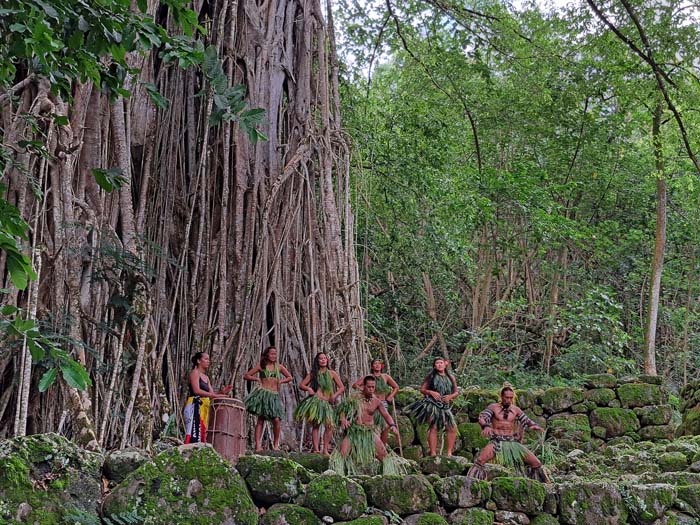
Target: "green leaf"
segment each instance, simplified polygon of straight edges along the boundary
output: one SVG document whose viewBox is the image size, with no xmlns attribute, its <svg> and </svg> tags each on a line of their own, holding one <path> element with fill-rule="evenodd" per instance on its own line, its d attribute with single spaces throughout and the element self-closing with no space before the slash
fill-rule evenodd
<svg viewBox="0 0 700 525">
<path fill-rule="evenodd" d="M 6 305 L 1 308 L 0 309 L 0 313 L 5 316 L 10 316 L 16 314 L 19 310 L 20 309 L 12 305 Z"/>
<path fill-rule="evenodd" d="M 163 109 L 167 109 L 169 106 L 169 100 L 160 93 L 155 85 L 147 82 L 142 82 L 149 96 L 153 102 L 158 108 Z"/>
<path fill-rule="evenodd" d="M 44 358 L 45 354 L 45 349 L 34 339 L 29 339 L 28 337 L 27 343 L 31 353 L 33 361 L 39 361 Z"/>
<path fill-rule="evenodd" d="M 57 376 L 57 368 L 55 367 L 48 370 L 42 377 L 39 383 L 39 391 L 44 392 L 53 384 Z"/>
<path fill-rule="evenodd" d="M 137 4 L 139 9 L 142 13 L 146 13 L 147 11 L 148 5 L 147 0 L 137 0 Z"/>
<path fill-rule="evenodd" d="M 85 390 L 91 382 L 84 368 L 78 363 L 72 360 L 60 362 L 61 373 L 64 379 L 68 385 L 79 390 Z"/>
<path fill-rule="evenodd" d="M 100 187 L 107 192 L 112 192 L 115 188 L 119 189 L 127 182 L 127 178 L 124 175 L 123 171 L 119 168 L 115 168 L 105 169 L 100 168 L 92 170 L 93 176 Z"/>
</svg>

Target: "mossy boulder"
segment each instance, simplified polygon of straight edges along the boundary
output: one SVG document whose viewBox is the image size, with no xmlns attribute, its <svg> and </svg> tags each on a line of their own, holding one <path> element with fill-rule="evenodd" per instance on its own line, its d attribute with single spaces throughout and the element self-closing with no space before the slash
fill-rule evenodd
<svg viewBox="0 0 700 525">
<path fill-rule="evenodd" d="M 689 507 L 696 510 L 700 509 L 700 485 L 696 484 L 692 485 L 682 485 L 677 487 L 677 498 L 682 501 L 686 503 Z"/>
<path fill-rule="evenodd" d="M 644 426 L 649 425 L 666 425 L 670 423 L 673 416 L 673 407 L 670 405 L 656 405 L 654 406 L 646 406 L 634 408 L 634 411 L 640 422 L 640 424 Z"/>
<path fill-rule="evenodd" d="M 367 506 L 367 498 L 364 490 L 360 484 L 348 478 L 335 474 L 324 474 L 312 480 L 306 488 L 305 506 L 311 509 L 319 516 L 330 516 L 336 520 L 352 520 L 361 516 Z"/>
<path fill-rule="evenodd" d="M 650 525 L 663 516 L 667 510 L 671 508 L 676 498 L 676 488 L 668 484 L 647 484 L 645 485 L 631 485 L 625 488 L 625 502 L 629 511 L 630 515 L 634 522 L 640 525 Z"/>
<path fill-rule="evenodd" d="M 570 408 L 570 411 L 575 414 L 586 414 L 591 411 L 595 409 L 598 405 L 591 401 L 585 400 L 581 402 L 574 405 Z"/>
<path fill-rule="evenodd" d="M 662 385 L 663 381 L 663 377 L 656 375 L 642 374 L 637 377 L 638 382 L 647 383 L 655 385 Z"/>
<path fill-rule="evenodd" d="M 297 463 L 287 458 L 258 455 L 241 456 L 236 467 L 245 480 L 255 501 L 262 505 L 293 502 L 303 491 L 303 485 L 311 480 L 311 475 L 309 471 Z"/>
<path fill-rule="evenodd" d="M 617 379 L 614 375 L 608 374 L 594 374 L 586 376 L 585 383 L 586 387 L 594 389 L 597 388 L 607 388 L 611 389 L 617 387 Z"/>
<path fill-rule="evenodd" d="M 329 469 L 329 457 L 323 454 L 295 452 L 291 452 L 287 455 L 289 459 L 299 464 L 308 470 L 318 473 L 322 473 Z"/>
<path fill-rule="evenodd" d="M 386 517 L 377 515 L 372 516 L 366 516 L 358 518 L 358 519 L 345 522 L 338 522 L 337 525 L 387 525 L 388 521 Z"/>
<path fill-rule="evenodd" d="M 539 514 L 534 517 L 530 520 L 530 525 L 559 525 L 559 520 L 550 514 Z"/>
<path fill-rule="evenodd" d="M 683 417 L 682 422 L 677 431 L 677 436 L 689 436 L 700 435 L 700 405 L 697 405 L 686 409 L 683 413 Z"/>
<path fill-rule="evenodd" d="M 494 512 L 480 508 L 468 508 L 466 509 L 460 508 L 451 513 L 448 517 L 448 523 L 451 525 L 493 525 L 494 521 Z"/>
<path fill-rule="evenodd" d="M 414 426 L 409 417 L 400 414 L 397 418 L 401 441 L 401 445 L 405 448 L 413 443 L 415 436 Z M 388 438 L 388 445 L 393 449 L 399 449 L 399 438 L 391 431 Z"/>
<path fill-rule="evenodd" d="M 616 398 L 616 394 L 614 390 L 610 388 L 593 388 L 595 389 L 588 390 L 584 393 L 584 397 L 586 400 L 594 403 L 598 406 L 608 406 L 608 403 Z"/>
<path fill-rule="evenodd" d="M 407 516 L 404 520 L 404 525 L 448 525 L 447 520 L 439 514 L 432 512 L 423 513 Z"/>
<path fill-rule="evenodd" d="M 363 485 L 370 504 L 383 510 L 390 510 L 402 516 L 433 510 L 437 502 L 437 497 L 432 486 L 423 475 L 408 475 L 406 476 L 376 476 L 364 481 Z"/>
<path fill-rule="evenodd" d="M 104 476 L 109 480 L 117 484 L 124 480 L 129 474 L 137 469 L 143 464 L 151 459 L 146 452 L 140 449 L 131 447 L 122 450 L 118 450 L 111 452 L 106 456 L 103 467 Z"/>
<path fill-rule="evenodd" d="M 419 459 L 419 465 L 420 469 L 423 474 L 436 474 L 440 476 L 454 476 L 466 473 L 471 464 L 467 459 L 459 456 L 431 456 Z"/>
<path fill-rule="evenodd" d="M 658 462 L 659 468 L 664 472 L 673 472 L 685 470 L 689 463 L 687 456 L 681 452 L 667 452 L 659 455 Z"/>
<path fill-rule="evenodd" d="M 622 385 L 617 388 L 617 395 L 623 408 L 630 408 L 641 407 L 651 405 L 661 405 L 664 401 L 665 396 L 660 386 L 647 383 L 631 383 Z"/>
<path fill-rule="evenodd" d="M 323 525 L 323 522 L 309 509 L 293 504 L 276 504 L 271 506 L 261 518 L 260 525 Z"/>
<path fill-rule="evenodd" d="M 566 525 L 610 525 L 625 524 L 627 517 L 627 512 L 619 490 L 612 484 L 600 482 L 584 482 L 564 484 L 560 487 L 560 522 Z"/>
<path fill-rule="evenodd" d="M 488 443 L 488 439 L 481 435 L 481 426 L 477 423 L 463 423 L 458 426 L 458 430 L 461 437 L 463 450 L 474 451 L 482 448 Z"/>
<path fill-rule="evenodd" d="M 93 515 L 97 521 L 97 509 L 101 496 L 101 469 L 104 457 L 100 454 L 85 451 L 58 434 L 41 434 L 0 441 L 0 523 L 14 524 L 22 522 L 46 525 L 63 524 L 73 510 Z"/>
<path fill-rule="evenodd" d="M 511 511 L 501 510 L 497 510 L 494 516 L 495 522 L 501 525 L 529 525 L 530 521 L 529 517 L 524 513 Z"/>
<path fill-rule="evenodd" d="M 197 444 L 182 446 L 165 451 L 140 467 L 119 484 L 104 501 L 103 512 L 106 517 L 111 518 L 124 512 L 137 511 L 151 525 L 169 525 L 175 523 L 187 523 L 191 525 L 225 524 L 230 525 L 257 525 L 258 513 L 243 479 L 232 465 L 224 459 L 208 445 Z"/>
<path fill-rule="evenodd" d="M 516 399 L 516 403 L 521 409 L 526 410 L 530 410 L 535 408 L 538 404 L 541 396 L 544 392 L 543 390 L 523 390 L 519 389 L 515 391 Z"/>
<path fill-rule="evenodd" d="M 410 387 L 405 387 L 400 389 L 397 393 L 395 397 L 395 403 L 398 408 L 403 408 L 418 400 L 422 399 L 424 396 L 417 389 Z"/>
<path fill-rule="evenodd" d="M 464 508 L 476 506 L 489 499 L 491 492 L 491 488 L 489 483 L 464 476 L 450 476 L 436 480 L 433 485 L 435 490 L 443 505 L 449 508 L 461 507 Z"/>
<path fill-rule="evenodd" d="M 601 407 L 593 411 L 590 416 L 590 422 L 592 426 L 602 427 L 606 429 L 606 438 L 608 439 L 619 436 L 631 434 L 638 431 L 640 427 L 638 418 L 632 410 L 620 408 L 611 408 Z"/>
<path fill-rule="evenodd" d="M 649 441 L 672 440 L 675 434 L 675 427 L 672 425 L 660 425 L 658 426 L 648 426 L 642 427 L 639 431 L 639 435 L 641 440 Z"/>
<path fill-rule="evenodd" d="M 554 387 L 545 391 L 541 397 L 541 405 L 545 412 L 549 414 L 562 412 L 568 409 L 572 406 L 584 400 L 583 392 L 580 389 L 567 387 Z"/>
<path fill-rule="evenodd" d="M 470 390 L 465 390 L 459 402 L 463 404 L 471 420 L 476 421 L 480 412 L 484 410 L 489 404 L 499 401 L 498 393 L 492 391 L 480 389 L 474 389 Z"/>
<path fill-rule="evenodd" d="M 496 504 L 499 509 L 531 514 L 542 511 L 546 493 L 544 485 L 540 482 L 525 478 L 520 477 L 496 478 L 492 483 L 492 489 L 491 498 Z"/>
<path fill-rule="evenodd" d="M 404 458 L 416 461 L 419 461 L 424 455 L 423 447 L 418 445 L 414 445 L 410 446 L 403 446 L 403 454 Z"/>
<path fill-rule="evenodd" d="M 591 440 L 591 428 L 588 416 L 584 414 L 558 414 L 548 418 L 548 434 L 557 439 L 569 439 L 579 442 L 585 442 Z"/>
</svg>

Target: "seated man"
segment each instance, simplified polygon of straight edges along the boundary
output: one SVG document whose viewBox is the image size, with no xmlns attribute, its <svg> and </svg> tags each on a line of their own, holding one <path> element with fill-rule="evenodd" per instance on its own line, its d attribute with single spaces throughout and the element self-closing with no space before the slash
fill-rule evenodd
<svg viewBox="0 0 700 525">
<path fill-rule="evenodd" d="M 486 479 L 485 464 L 495 457 L 498 462 L 507 466 L 527 465 L 527 477 L 546 483 L 551 483 L 539 459 L 520 442 L 522 436 L 517 432 L 516 425 L 524 429 L 528 428 L 539 431 L 544 431 L 541 427 L 525 415 L 521 409 L 513 404 L 514 396 L 513 388 L 506 386 L 500 392 L 501 402 L 489 405 L 479 416 L 479 423 L 482 429 L 482 435 L 490 439 L 489 443 L 482 448 L 467 476 L 479 479 Z"/>
<path fill-rule="evenodd" d="M 382 401 L 374 395 L 376 384 L 376 380 L 371 374 L 363 379 L 361 396 L 352 398 L 342 403 L 338 408 L 342 428 L 346 431 L 339 448 L 331 454 L 330 468 L 342 475 L 364 474 L 373 465 L 375 456 L 384 465 L 384 472 L 388 474 L 386 460 L 388 452 L 381 440 L 374 423 L 375 412 L 379 412 L 391 430 L 397 431 L 394 421 L 387 411 Z"/>
</svg>

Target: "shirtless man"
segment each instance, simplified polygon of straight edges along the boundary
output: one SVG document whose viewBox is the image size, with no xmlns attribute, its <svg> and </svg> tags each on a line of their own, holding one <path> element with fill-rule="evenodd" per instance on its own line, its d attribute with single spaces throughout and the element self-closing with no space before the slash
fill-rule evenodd
<svg viewBox="0 0 700 525">
<path fill-rule="evenodd" d="M 379 400 L 383 402 L 384 408 L 388 409 L 389 403 L 391 403 L 399 390 L 399 386 L 389 374 L 383 372 L 384 364 L 383 359 L 375 358 L 371 363 L 371 375 L 376 379 L 376 386 L 374 394 Z M 374 417 L 374 422 L 381 434 L 381 440 L 384 445 L 387 445 L 390 429 L 386 424 L 380 412 L 376 411 Z M 353 389 L 360 390 L 364 389 L 364 378 L 359 378 L 352 386 Z"/>
<path fill-rule="evenodd" d="M 516 431 L 516 424 L 522 429 L 530 429 L 538 431 L 545 431 L 525 414 L 521 409 L 513 404 L 514 394 L 512 387 L 506 386 L 500 392 L 501 402 L 489 405 L 479 416 L 479 423 L 482 429 L 482 435 L 490 440 L 488 444 L 483 447 L 475 460 L 474 465 L 469 471 L 467 475 L 478 479 L 487 479 L 484 465 L 496 456 L 504 442 L 514 443 L 510 446 L 517 447 L 523 462 L 527 467 L 528 477 L 547 483 L 551 483 L 539 459 L 520 442 L 522 438 L 521 433 Z"/>
<path fill-rule="evenodd" d="M 379 435 L 375 432 L 374 421 L 375 412 L 379 412 L 386 422 L 389 428 L 397 433 L 397 428 L 393 419 L 387 411 L 382 400 L 375 396 L 376 380 L 373 375 L 368 375 L 363 380 L 362 394 L 359 400 L 360 407 L 355 411 L 353 421 L 348 420 L 345 413 L 341 414 L 341 425 L 346 434 L 340 446 L 340 455 L 346 459 L 348 455 L 363 458 L 369 451 L 357 449 L 364 440 L 356 439 L 358 434 L 367 434 L 373 437 L 375 448 L 374 454 L 379 461 L 383 460 L 387 453 L 386 449 Z M 362 464 L 363 460 L 358 462 Z"/>
</svg>

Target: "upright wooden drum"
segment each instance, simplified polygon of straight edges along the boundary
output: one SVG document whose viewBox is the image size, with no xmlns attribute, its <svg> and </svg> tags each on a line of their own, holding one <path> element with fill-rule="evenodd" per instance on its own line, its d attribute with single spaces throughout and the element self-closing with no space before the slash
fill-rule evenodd
<svg viewBox="0 0 700 525">
<path fill-rule="evenodd" d="M 232 398 L 221 398 L 213 400 L 210 410 L 210 427 L 207 431 L 207 440 L 217 452 L 232 463 L 236 463 L 238 458 L 245 453 L 247 436 L 246 427 L 246 413 L 244 404 L 240 400 Z"/>
</svg>

